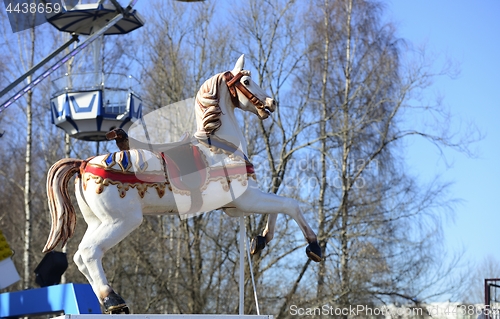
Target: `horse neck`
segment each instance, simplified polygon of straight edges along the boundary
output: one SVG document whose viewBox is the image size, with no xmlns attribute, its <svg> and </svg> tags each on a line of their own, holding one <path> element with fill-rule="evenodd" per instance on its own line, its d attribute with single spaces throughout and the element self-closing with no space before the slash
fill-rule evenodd
<svg viewBox="0 0 500 319">
<path fill-rule="evenodd" d="M 247 143 L 235 114 L 234 107 L 231 100 L 229 91 L 224 81 L 219 86 L 219 106 L 222 110 L 221 121 L 221 125 L 219 129 L 215 131 L 214 135 L 225 140 L 226 140 L 235 145 L 238 146 L 243 153 L 248 155 L 247 150 Z"/>
</svg>

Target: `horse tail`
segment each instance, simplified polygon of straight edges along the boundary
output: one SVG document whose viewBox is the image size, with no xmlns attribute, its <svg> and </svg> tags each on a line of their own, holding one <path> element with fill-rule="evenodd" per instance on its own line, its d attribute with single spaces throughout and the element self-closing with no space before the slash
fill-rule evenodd
<svg viewBox="0 0 500 319">
<path fill-rule="evenodd" d="M 48 200 L 48 204 L 52 222 L 49 237 L 42 252 L 51 252 L 61 241 L 63 247 L 69 238 L 73 236 L 76 223 L 76 215 L 74 206 L 72 205 L 68 190 L 68 185 L 69 181 L 75 173 L 79 172 L 83 160 L 67 158 L 58 161 L 49 169 L 46 187 Z"/>
</svg>

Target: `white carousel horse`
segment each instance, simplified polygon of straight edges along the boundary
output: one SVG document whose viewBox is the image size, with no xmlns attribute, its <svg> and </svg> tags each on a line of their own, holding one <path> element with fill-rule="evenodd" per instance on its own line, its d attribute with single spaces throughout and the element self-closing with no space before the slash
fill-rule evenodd
<svg viewBox="0 0 500 319">
<path fill-rule="evenodd" d="M 50 234 L 43 251 L 52 251 L 60 242 L 64 246 L 68 239 L 73 235 L 76 221 L 75 210 L 71 203 L 68 191 L 68 182 L 74 174 L 78 174 L 75 183 L 75 190 L 78 204 L 88 228 L 74 256 L 75 263 L 88 280 L 100 302 L 108 313 L 128 313 L 128 308 L 123 300 L 109 285 L 102 266 L 103 254 L 122 240 L 141 224 L 144 214 L 186 214 L 207 211 L 221 207 L 229 216 L 239 216 L 251 214 L 272 214 L 285 213 L 296 221 L 309 244 L 305 250 L 309 258 L 317 262 L 321 261 L 322 255 L 316 236 L 304 218 L 296 200 L 260 191 L 254 179 L 253 168 L 246 157 L 247 145 L 234 113 L 235 107 L 253 113 L 263 120 L 275 110 L 276 104 L 250 77 L 249 71 L 243 70 L 245 56 L 241 56 L 232 71 L 217 74 L 204 83 L 197 94 L 195 109 L 197 121 L 197 131 L 193 138 L 197 145 L 174 144 L 168 152 L 153 152 L 142 149 L 131 149 L 85 159 L 61 159 L 49 169 L 47 181 L 47 193 L 52 222 Z M 188 174 L 188 178 L 179 177 L 186 169 L 176 159 L 194 148 L 200 155 L 187 161 L 198 165 L 205 164 L 204 174 Z M 275 225 L 272 221 L 254 243 L 253 250 L 260 250 L 272 239 Z M 177 149 L 184 154 L 176 154 Z"/>
</svg>

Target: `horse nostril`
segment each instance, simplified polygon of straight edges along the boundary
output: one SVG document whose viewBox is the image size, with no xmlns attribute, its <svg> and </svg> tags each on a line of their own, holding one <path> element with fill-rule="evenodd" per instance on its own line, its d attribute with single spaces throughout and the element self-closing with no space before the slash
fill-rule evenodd
<svg viewBox="0 0 500 319">
<path fill-rule="evenodd" d="M 276 106 L 277 104 L 275 100 L 273 100 L 272 103 L 273 106 Z"/>
</svg>

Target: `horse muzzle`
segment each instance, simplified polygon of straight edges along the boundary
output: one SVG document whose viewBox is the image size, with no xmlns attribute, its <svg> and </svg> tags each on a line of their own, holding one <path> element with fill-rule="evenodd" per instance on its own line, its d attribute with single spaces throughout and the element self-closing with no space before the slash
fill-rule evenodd
<svg viewBox="0 0 500 319">
<path fill-rule="evenodd" d="M 271 98 L 266 98 L 264 105 L 260 106 L 262 107 L 257 108 L 258 114 L 261 119 L 265 119 L 269 117 L 273 111 L 274 112 L 276 110 L 277 104 L 275 100 Z"/>
</svg>

